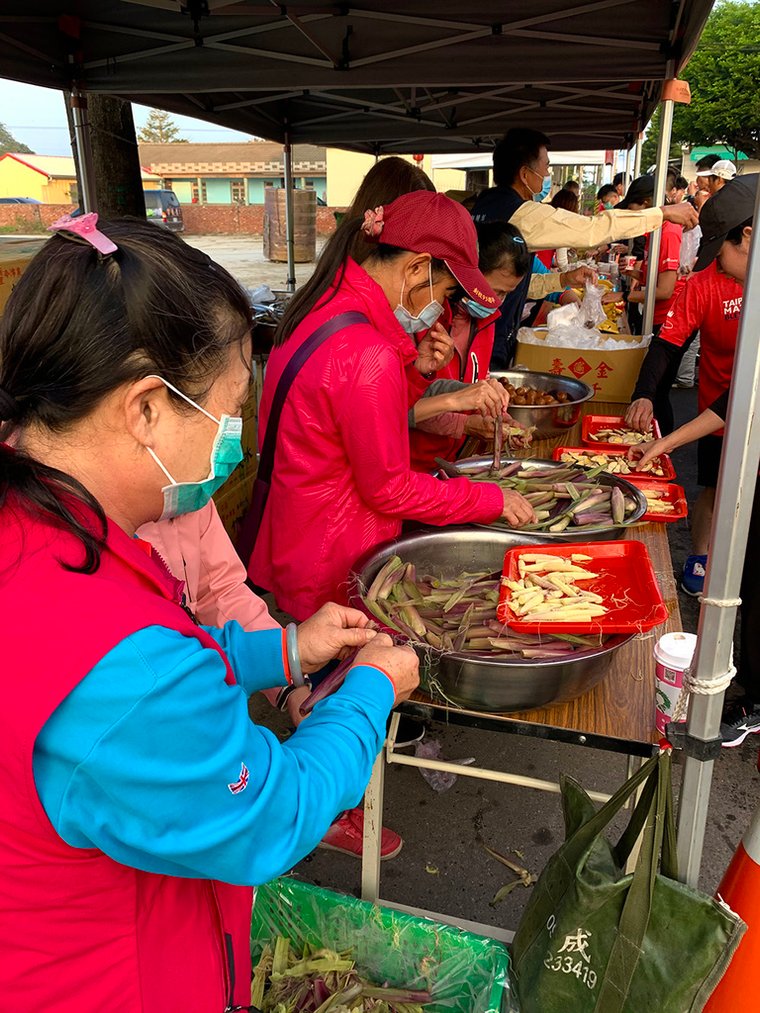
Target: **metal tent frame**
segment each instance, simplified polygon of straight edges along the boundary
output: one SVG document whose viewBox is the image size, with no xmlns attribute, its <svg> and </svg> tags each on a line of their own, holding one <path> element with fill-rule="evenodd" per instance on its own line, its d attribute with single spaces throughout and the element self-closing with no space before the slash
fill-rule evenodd
<svg viewBox="0 0 760 1013">
<path fill-rule="evenodd" d="M 569 6 L 560 0 L 481 1 L 463 13 L 460 0 L 410 0 L 392 6 L 382 0 L 341 3 L 301 0 L 289 5 L 253 0 L 6 0 L 0 18 L 0 75 L 71 92 L 102 91 L 283 142 L 287 177 L 290 145 L 307 141 L 373 153 L 488 151 L 510 125 L 529 125 L 548 133 L 555 149 L 635 147 L 633 175 L 640 173 L 641 135 L 662 95 L 664 82 L 685 68 L 714 0 L 578 0 Z M 760 448 L 756 406 L 760 366 L 760 253 L 754 241 L 749 265 L 717 504 L 695 674 L 704 681 L 728 670 L 740 574 Z M 688 723 L 687 753 L 679 817 L 679 851 L 684 879 L 697 882 L 723 692 L 692 698 Z M 669 150 L 673 103 L 665 103 L 659 153 Z M 602 35 L 597 18 L 613 12 L 616 32 Z M 663 200 L 664 168 L 656 179 L 656 198 Z M 84 116 L 79 113 L 78 135 L 86 136 Z M 657 256 L 657 232 L 650 256 Z"/>
</svg>

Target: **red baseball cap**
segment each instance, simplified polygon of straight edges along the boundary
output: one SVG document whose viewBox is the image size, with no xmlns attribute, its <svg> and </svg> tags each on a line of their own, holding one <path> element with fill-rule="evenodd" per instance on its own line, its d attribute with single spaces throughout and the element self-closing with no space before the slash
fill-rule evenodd
<svg viewBox="0 0 760 1013">
<path fill-rule="evenodd" d="M 364 230 L 369 238 L 396 247 L 418 253 L 427 253 L 444 262 L 451 273 L 472 299 L 488 309 L 497 310 L 501 303 L 478 268 L 477 233 L 471 216 L 463 206 L 440 193 L 425 191 L 416 191 L 402 195 L 383 207 L 366 212 Z"/>
</svg>

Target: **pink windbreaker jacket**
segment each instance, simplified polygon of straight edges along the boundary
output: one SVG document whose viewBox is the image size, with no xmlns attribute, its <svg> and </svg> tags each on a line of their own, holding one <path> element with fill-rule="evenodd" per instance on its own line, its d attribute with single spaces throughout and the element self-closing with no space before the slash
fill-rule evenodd
<svg viewBox="0 0 760 1013">
<path fill-rule="evenodd" d="M 380 286 L 352 260 L 333 298 L 307 315 L 284 345 L 274 349 L 268 363 L 259 418 L 259 446 L 263 439 L 274 391 L 284 367 L 297 348 L 325 321 L 350 309 L 365 314 L 370 323 L 339 330 L 311 355 L 294 381 L 281 416 L 270 492 L 248 573 L 257 584 L 274 592 L 279 606 L 302 621 L 328 600 L 346 601 L 347 578 L 359 556 L 382 541 L 399 535 L 403 518 L 437 525 L 493 521 L 501 515 L 504 500 L 499 486 L 456 479 L 444 482 L 410 470 L 406 368 L 417 356 L 415 345 L 399 325 Z"/>
<path fill-rule="evenodd" d="M 138 529 L 138 536 L 151 544 L 177 579 L 183 580 L 187 604 L 201 624 L 220 627 L 230 620 L 236 620 L 246 631 L 273 628 L 279 625 L 268 612 L 265 602 L 246 586 L 246 572 L 225 530 L 213 501 L 199 510 L 168 520 L 147 523 Z"/>
</svg>

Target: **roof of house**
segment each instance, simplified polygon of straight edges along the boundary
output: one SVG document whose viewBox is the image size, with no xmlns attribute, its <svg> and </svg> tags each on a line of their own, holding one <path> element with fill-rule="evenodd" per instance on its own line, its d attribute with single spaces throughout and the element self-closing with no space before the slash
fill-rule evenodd
<svg viewBox="0 0 760 1013">
<path fill-rule="evenodd" d="M 236 143 L 144 143 L 139 145 L 141 162 L 164 176 L 201 174 L 205 176 L 237 174 L 244 175 L 260 175 L 283 174 L 283 149 L 281 144 L 265 141 L 251 141 Z M 314 145 L 294 145 L 293 154 L 293 168 L 296 175 L 324 173 L 326 165 L 325 148 Z"/>
<path fill-rule="evenodd" d="M 743 152 L 739 151 L 738 153 L 724 145 L 713 145 L 711 146 L 698 146 L 692 148 L 689 155 L 690 161 L 696 162 L 708 155 L 718 155 L 722 158 L 730 159 L 734 161 L 748 160 L 748 156 Z"/>
<path fill-rule="evenodd" d="M 11 152 L 3 154 L 0 158 L 11 158 L 46 176 L 51 179 L 75 179 L 77 174 L 74 159 L 70 156 L 52 156 Z M 142 168 L 141 173 L 143 180 L 155 181 L 160 180 L 159 176 Z"/>
</svg>

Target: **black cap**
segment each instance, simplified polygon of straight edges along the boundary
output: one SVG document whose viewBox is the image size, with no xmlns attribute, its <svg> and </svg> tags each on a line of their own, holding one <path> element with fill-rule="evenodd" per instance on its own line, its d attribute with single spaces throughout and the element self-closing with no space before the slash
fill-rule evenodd
<svg viewBox="0 0 760 1013">
<path fill-rule="evenodd" d="M 718 254 L 727 235 L 731 230 L 753 218 L 756 202 L 760 174 L 756 173 L 741 176 L 729 182 L 705 202 L 700 213 L 700 225 L 702 236 L 697 259 L 693 271 L 701 271 L 711 264 Z"/>
<path fill-rule="evenodd" d="M 632 181 L 623 199 L 616 205 L 616 210 L 623 209 L 628 209 L 631 203 L 636 204 L 643 204 L 647 198 L 653 198 L 654 194 L 654 177 L 649 175 L 642 175 Z"/>
</svg>

